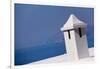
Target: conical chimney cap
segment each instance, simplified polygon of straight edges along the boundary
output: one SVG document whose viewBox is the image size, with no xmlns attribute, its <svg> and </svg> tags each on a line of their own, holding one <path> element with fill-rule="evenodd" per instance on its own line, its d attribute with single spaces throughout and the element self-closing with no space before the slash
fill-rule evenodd
<svg viewBox="0 0 100 69">
<path fill-rule="evenodd" d="M 73 14 L 72 13 L 67 21 L 61 29 L 61 31 L 69 30 L 77 28 L 86 27 L 87 24 L 80 20 Z"/>
</svg>

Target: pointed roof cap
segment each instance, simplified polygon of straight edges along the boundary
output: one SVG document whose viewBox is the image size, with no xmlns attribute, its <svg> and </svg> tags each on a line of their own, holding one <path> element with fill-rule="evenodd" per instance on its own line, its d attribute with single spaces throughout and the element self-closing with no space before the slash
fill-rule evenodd
<svg viewBox="0 0 100 69">
<path fill-rule="evenodd" d="M 69 30 L 77 28 L 78 28 L 82 27 L 80 28 L 85 27 L 87 26 L 87 24 L 80 20 L 73 14 L 71 14 L 68 20 L 61 29 L 61 31 Z"/>
</svg>

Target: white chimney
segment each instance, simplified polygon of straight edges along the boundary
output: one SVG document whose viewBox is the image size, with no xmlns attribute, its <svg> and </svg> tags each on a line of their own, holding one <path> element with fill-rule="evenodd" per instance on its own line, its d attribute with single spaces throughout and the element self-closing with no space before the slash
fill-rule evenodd
<svg viewBox="0 0 100 69">
<path fill-rule="evenodd" d="M 67 56 L 69 59 L 70 60 L 80 60 L 78 59 L 89 57 L 88 47 L 86 33 L 86 28 L 87 24 L 80 20 L 75 16 L 72 14 L 71 14 L 68 20 L 61 29 L 62 32 L 63 30 L 64 34 L 65 44 L 66 46 Z"/>
</svg>

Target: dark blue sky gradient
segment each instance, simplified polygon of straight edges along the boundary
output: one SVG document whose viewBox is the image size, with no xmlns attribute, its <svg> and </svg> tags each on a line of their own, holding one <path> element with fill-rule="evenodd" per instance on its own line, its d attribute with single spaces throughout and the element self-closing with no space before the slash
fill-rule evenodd
<svg viewBox="0 0 100 69">
<path fill-rule="evenodd" d="M 93 8 L 88 8 L 72 7 L 68 7 L 52 6 L 44 6 L 38 5 L 22 4 L 16 4 L 15 7 L 15 43 L 16 49 L 23 48 L 31 47 L 34 46 L 44 44 L 47 42 L 49 42 L 49 40 L 53 40 L 52 42 L 58 41 L 59 43 L 60 39 L 56 38 L 54 40 L 54 37 L 58 35 L 58 36 L 61 35 L 60 38 L 63 38 L 62 31 L 61 33 L 60 29 L 64 24 L 67 20 L 70 14 L 74 14 L 81 20 L 87 23 L 89 28 L 88 27 L 88 32 L 92 34 L 89 35 L 93 36 L 93 26 L 94 16 L 93 12 L 94 14 Z M 92 41 L 93 39 L 93 38 L 92 36 Z"/>
</svg>

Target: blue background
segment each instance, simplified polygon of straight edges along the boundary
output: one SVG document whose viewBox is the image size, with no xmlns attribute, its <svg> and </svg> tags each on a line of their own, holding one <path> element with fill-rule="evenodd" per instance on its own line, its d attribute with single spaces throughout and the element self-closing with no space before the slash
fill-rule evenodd
<svg viewBox="0 0 100 69">
<path fill-rule="evenodd" d="M 66 53 L 64 41 L 63 32 L 60 31 L 60 29 L 65 23 L 69 17 L 70 14 L 75 14 L 75 16 L 79 18 L 81 20 L 87 23 L 88 27 L 87 28 L 87 32 L 88 46 L 89 48 L 94 46 L 94 9 L 92 8 L 88 8 L 74 7 L 70 7 L 52 6 L 35 5 L 27 4 L 15 4 L 15 65 L 21 65 L 37 61 L 51 57 L 52 57 Z"/>
</svg>

